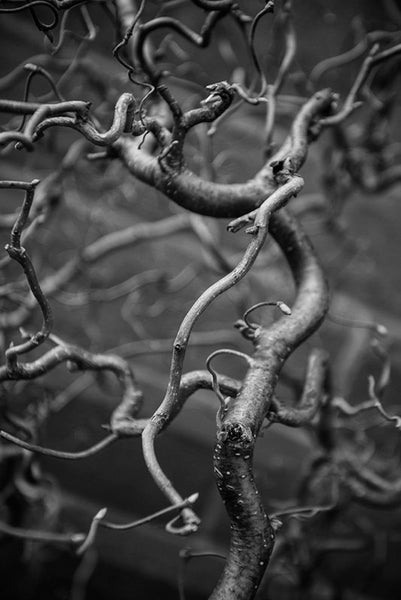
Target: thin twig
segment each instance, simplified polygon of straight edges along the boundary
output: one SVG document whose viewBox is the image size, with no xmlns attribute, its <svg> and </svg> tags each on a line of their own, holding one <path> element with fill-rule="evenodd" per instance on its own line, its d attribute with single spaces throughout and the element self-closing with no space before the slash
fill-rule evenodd
<svg viewBox="0 0 401 600">
<path fill-rule="evenodd" d="M 0 437 L 10 442 L 31 452 L 51 457 L 69 460 L 78 460 L 90 457 L 96 454 L 117 440 L 118 436 L 113 433 L 105 437 L 103 440 L 84 450 L 76 452 L 71 452 L 56 450 L 30 443 L 20 439 L 17 437 L 5 431 L 0 430 Z"/>
<path fill-rule="evenodd" d="M 142 436 L 144 457 L 149 470 L 158 486 L 172 502 L 178 502 L 182 499 L 159 465 L 154 449 L 154 440 L 163 427 L 168 423 L 177 401 L 186 350 L 191 332 L 198 318 L 215 299 L 240 281 L 248 272 L 252 266 L 265 242 L 268 231 L 268 225 L 270 214 L 288 202 L 289 198 L 299 193 L 303 186 L 303 179 L 294 175 L 265 201 L 259 209 L 251 232 L 252 238 L 242 258 L 233 270 L 206 290 L 198 299 L 187 313 L 181 324 L 174 343 L 169 382 L 164 400 L 152 417 Z M 197 530 L 198 518 L 191 512 L 184 516 L 184 529 L 188 532 Z"/>
</svg>

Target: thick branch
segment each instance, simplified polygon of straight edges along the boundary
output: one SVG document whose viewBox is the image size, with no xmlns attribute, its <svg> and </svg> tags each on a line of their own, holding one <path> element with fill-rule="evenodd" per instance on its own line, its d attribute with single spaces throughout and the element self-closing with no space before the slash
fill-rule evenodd
<svg viewBox="0 0 401 600">
<path fill-rule="evenodd" d="M 137 178 L 161 191 L 172 200 L 187 209 L 200 214 L 222 218 L 235 218 L 258 207 L 276 187 L 271 163 L 289 158 L 294 172 L 298 171 L 306 159 L 308 144 L 313 136 L 310 128 L 315 118 L 329 111 L 334 97 L 329 90 L 322 90 L 306 102 L 295 119 L 290 134 L 277 154 L 250 180 L 244 183 L 222 184 L 206 181 L 185 168 L 179 171 L 163 171 L 156 159 L 138 150 L 136 142 L 128 138 L 120 138 L 113 147 L 131 173 Z"/>
<path fill-rule="evenodd" d="M 269 197 L 259 209 L 252 232 L 252 238 L 242 258 L 233 270 L 206 290 L 196 301 L 186 315 L 181 324 L 174 343 L 169 382 L 164 400 L 154 414 L 143 434 L 143 450 L 146 463 L 150 472 L 161 489 L 172 502 L 180 501 L 181 497 L 175 489 L 172 483 L 163 472 L 157 460 L 154 449 L 154 440 L 163 427 L 168 423 L 177 401 L 186 349 L 191 332 L 197 320 L 205 310 L 216 298 L 239 282 L 249 271 L 263 246 L 267 236 L 269 219 L 270 215 L 287 203 L 290 198 L 301 190 L 303 185 L 303 179 L 294 175 Z M 193 515 L 189 515 L 185 525 L 187 533 L 197 528 L 197 518 Z"/>
<path fill-rule="evenodd" d="M 320 324 L 328 308 L 328 292 L 323 274 L 308 240 L 293 220 L 282 211 L 272 216 L 270 231 L 282 249 L 289 263 L 298 289 L 291 316 L 282 318 L 267 329 L 261 329 L 255 340 L 255 351 L 252 365 L 247 372 L 241 392 L 229 402 L 217 439 L 214 461 L 217 484 L 231 521 L 231 540 L 229 556 L 223 573 L 212 595 L 210 600 L 251 600 L 254 596 L 267 565 L 274 541 L 274 531 L 261 503 L 253 478 L 252 461 L 253 448 L 262 423 L 270 405 L 281 368 L 288 357 L 302 341 L 311 335 Z"/>
</svg>

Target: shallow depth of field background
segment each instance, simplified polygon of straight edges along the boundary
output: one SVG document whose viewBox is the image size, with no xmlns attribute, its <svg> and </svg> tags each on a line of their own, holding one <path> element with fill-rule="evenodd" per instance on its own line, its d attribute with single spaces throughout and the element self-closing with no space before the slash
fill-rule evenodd
<svg viewBox="0 0 401 600">
<path fill-rule="evenodd" d="M 139 341 L 172 339 L 185 313 L 200 292 L 219 276 L 216 266 L 192 230 L 168 238 L 139 244 L 109 257 L 87 270 L 51 302 L 55 315 L 55 333 L 67 341 L 100 352 L 132 342 L 132 366 L 145 395 L 144 416 L 150 416 L 163 397 L 169 369 L 168 341 L 147 354 Z M 211 465 L 217 400 L 206 391 L 191 398 L 181 415 L 156 443 L 163 466 L 182 494 L 201 492 L 196 509 L 204 521 L 200 532 L 188 540 L 167 535 L 161 521 L 129 532 L 100 531 L 93 556 L 94 571 L 88 585 L 87 599 L 178 599 L 176 581 L 181 547 L 224 552 L 228 537 L 227 521 L 214 484 Z M 384 193 L 368 196 L 355 193 L 340 220 L 347 228 L 348 246 L 324 227 L 318 215 L 305 216 L 305 225 L 326 269 L 333 296 L 333 312 L 350 318 L 377 321 L 389 327 L 393 365 L 392 383 L 384 401 L 390 412 L 401 414 L 399 399 L 401 343 L 399 254 L 401 221 L 400 185 Z M 83 163 L 65 186 L 64 200 L 50 220 L 29 241 L 29 250 L 41 276 L 61 266 L 79 249 L 104 234 L 141 221 L 152 221 L 182 211 L 159 193 L 133 180 L 117 162 Z M 40 460 L 42 467 L 54 481 L 54 501 L 62 510 L 58 525 L 70 530 L 84 530 L 94 513 L 105 505 L 114 521 L 132 520 L 165 506 L 166 501 L 154 484 L 142 460 L 140 440 L 125 440 L 84 461 Z M 16 401 L 24 405 L 46 394 L 57 399 L 61 408 L 43 426 L 41 444 L 54 448 L 71 450 L 88 447 L 103 435 L 102 427 L 118 400 L 118 390 L 110 378 L 91 376 L 85 379 L 60 367 L 41 380 L 16 387 Z M 205 358 L 215 349 L 225 347 L 249 350 L 248 344 L 232 327 L 244 309 L 259 301 L 282 299 L 291 305 L 293 291 L 287 270 L 272 244 L 263 253 L 251 275 L 232 292 L 217 300 L 196 326 L 196 333 L 207 332 L 188 352 L 185 370 L 204 368 Z M 353 43 L 351 25 L 359 16 L 368 30 L 385 28 L 390 24 L 381 3 L 351 0 L 347 2 L 316 0 L 305 3 L 295 0 L 294 9 L 299 48 L 296 65 L 308 74 L 315 63 L 347 49 Z M 67 598 L 78 560 L 60 548 L 27 546 L 21 559 L 21 543 L 0 536 L 1 598 Z M 307 433 L 274 425 L 259 441 L 255 463 L 259 486 L 269 507 L 294 496 L 300 474 L 312 447 Z M 218 181 L 245 181 L 263 164 L 261 136 L 264 108 L 246 106 L 220 128 L 214 139 Z M 336 392 L 354 401 L 366 399 L 367 376 L 379 368 L 369 349 L 369 333 L 327 322 L 317 335 L 331 352 Z M 394 545 L 377 573 L 372 573 L 371 551 L 331 558 L 326 567 L 333 577 L 343 576 L 354 588 L 367 587 L 377 597 L 397 598 L 400 581 L 396 557 L 401 548 Z M 64 151 L 79 134 L 63 129 L 39 142 L 34 153 L 11 151 L 1 158 L 0 175 L 3 179 L 44 177 L 56 167 Z M 26 15 L 0 16 L 1 76 L 43 49 L 42 37 Z M 224 57 L 224 39 L 236 37 L 225 23 L 217 28 L 211 48 L 201 51 L 179 43 L 203 67 L 195 72 L 201 86 L 230 76 L 229 57 Z M 207 598 L 217 580 L 222 564 L 218 559 L 204 558 L 189 562 L 186 574 L 187 600 Z M 154 282 L 116 301 L 78 304 L 79 293 L 113 285 L 144 271 L 154 271 Z M 112 59 L 113 31 L 97 7 L 89 10 L 101 28 L 93 52 L 111 78 L 122 72 Z M 321 155 L 330 138 L 325 135 L 312 149 L 303 171 L 306 193 L 321 192 Z M 210 230 L 219 239 L 224 256 L 234 261 L 246 244 L 245 233 L 228 234 L 223 221 L 204 220 Z M 354 65 L 328 74 L 321 83 L 344 94 L 355 72 Z M 272 28 L 267 17 L 258 29 L 258 48 L 273 74 L 277 63 L 273 54 L 265 51 Z M 367 515 L 379 528 L 400 530 L 400 512 L 389 511 Z M 65 92 L 69 98 L 100 100 L 90 89 L 85 96 L 85 81 L 78 77 Z M 287 370 L 301 376 L 311 339 L 290 359 Z M 175 79 L 174 89 L 188 107 L 197 100 L 198 91 Z M 193 6 L 176 9 L 185 21 L 197 30 L 203 14 Z M 218 370 L 239 377 L 244 371 L 241 362 L 219 359 Z M 7 191 L 1 194 L 1 211 L 10 212 L 21 199 L 20 193 Z M 202 170 L 198 139 L 192 136 L 189 154 L 193 169 Z M 275 140 L 280 142 L 291 121 L 290 115 L 280 115 Z M 22 98 L 23 82 L 4 95 L 8 98 Z M 388 430 L 377 428 L 378 445 L 387 443 Z M 2 282 L 17 276 L 17 266 L 5 269 Z M 73 395 L 71 385 L 80 377 L 84 390 Z M 399 141 L 399 118 L 394 119 L 394 141 Z M 273 319 L 275 313 L 266 311 L 257 318 Z M 53 521 L 50 508 L 43 526 Z M 396 459 L 401 449 L 392 441 Z M 291 394 L 283 385 L 278 395 Z M 263 5 L 256 2 L 252 15 Z M 264 598 L 263 586 L 258 598 Z"/>
</svg>

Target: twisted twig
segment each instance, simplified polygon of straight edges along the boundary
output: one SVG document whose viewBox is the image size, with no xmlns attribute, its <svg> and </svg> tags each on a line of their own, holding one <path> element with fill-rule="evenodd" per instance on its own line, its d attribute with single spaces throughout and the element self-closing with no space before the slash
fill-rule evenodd
<svg viewBox="0 0 401 600">
<path fill-rule="evenodd" d="M 143 450 L 146 463 L 157 484 L 171 501 L 180 501 L 181 497 L 164 473 L 157 460 L 154 450 L 154 440 L 163 427 L 168 423 L 177 401 L 186 349 L 192 329 L 199 317 L 217 297 L 232 287 L 245 276 L 250 269 L 264 244 L 268 231 L 269 215 L 286 203 L 291 196 L 295 195 L 302 189 L 303 181 L 299 176 L 292 176 L 286 183 L 268 198 L 259 210 L 252 233 L 252 238 L 242 258 L 233 270 L 206 290 L 198 299 L 187 313 L 179 329 L 174 343 L 169 382 L 164 400 L 153 416 L 143 434 Z M 186 523 L 186 531 L 193 531 L 197 525 L 197 518 L 189 513 Z"/>
</svg>

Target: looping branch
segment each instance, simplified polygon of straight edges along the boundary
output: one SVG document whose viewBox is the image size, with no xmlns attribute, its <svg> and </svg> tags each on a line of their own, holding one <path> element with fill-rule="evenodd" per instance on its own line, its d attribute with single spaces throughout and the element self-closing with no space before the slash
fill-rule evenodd
<svg viewBox="0 0 401 600">
<path fill-rule="evenodd" d="M 22 363 L 16 362 L 11 370 L 6 366 L 0 367 L 0 381 L 17 380 L 29 380 L 34 379 L 50 371 L 60 364 L 65 363 L 74 369 L 101 371 L 111 371 L 119 379 L 123 392 L 121 403 L 112 418 L 112 435 L 125 435 L 125 423 L 136 416 L 142 405 L 142 394 L 137 385 L 131 369 L 126 361 L 118 356 L 95 354 L 74 346 L 63 343 L 57 339 L 57 345 L 37 359 L 31 362 Z M 106 443 L 107 446 L 113 440 L 111 436 Z M 105 443 L 105 439 L 100 444 Z"/>
<path fill-rule="evenodd" d="M 219 381 L 219 377 L 216 371 L 212 368 L 211 363 L 213 359 L 217 356 L 225 355 L 229 355 L 238 357 L 243 358 L 247 363 L 249 367 L 252 363 L 252 359 L 245 353 L 230 349 L 219 349 L 214 352 L 207 357 L 206 362 L 206 367 L 212 377 L 213 384 L 213 390 L 220 402 L 220 408 L 217 414 L 217 423 L 220 424 L 226 410 L 230 397 L 226 397 L 221 391 Z"/>
<path fill-rule="evenodd" d="M 258 333 L 260 327 L 253 323 L 248 320 L 249 315 L 255 310 L 261 307 L 266 306 L 270 306 L 277 307 L 284 314 L 288 316 L 292 315 L 291 309 L 284 302 L 280 301 L 263 301 L 254 305 L 245 311 L 243 317 L 234 324 L 234 327 L 239 330 L 242 335 L 247 339 L 254 340 Z"/>
<path fill-rule="evenodd" d="M 321 407 L 326 398 L 325 396 L 327 392 L 328 360 L 326 353 L 319 349 L 315 349 L 309 356 L 304 385 L 301 397 L 298 403 L 293 407 L 287 407 L 273 397 L 271 410 L 265 415 L 270 422 L 276 422 L 291 427 L 299 427 L 311 423 Z"/>
<path fill-rule="evenodd" d="M 15 114 L 32 115 L 25 127 L 23 133 L 16 131 L 9 131 L 0 133 L 0 146 L 6 145 L 14 140 L 29 150 L 33 150 L 33 142 L 35 138 L 36 129 L 46 118 L 71 112 L 86 119 L 90 107 L 90 103 L 81 101 L 69 101 L 52 104 L 47 104 L 24 102 L 9 100 L 0 100 L 0 112 L 5 112 Z"/>
<path fill-rule="evenodd" d="M 224 6 L 212 11 L 209 11 L 202 27 L 200 33 L 196 33 L 180 21 L 171 17 L 159 17 L 138 26 L 136 36 L 134 41 L 135 45 L 135 56 L 140 68 L 148 77 L 151 83 L 157 86 L 162 75 L 162 73 L 156 69 L 155 65 L 146 54 L 144 50 L 148 36 L 155 31 L 162 28 L 167 28 L 177 33 L 190 42 L 199 47 L 204 48 L 209 44 L 211 34 L 218 21 L 222 19 L 230 8 L 230 6 Z"/>
</svg>

